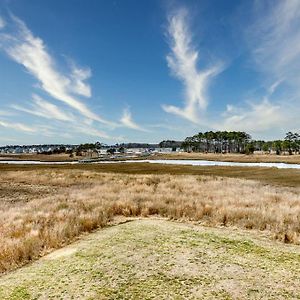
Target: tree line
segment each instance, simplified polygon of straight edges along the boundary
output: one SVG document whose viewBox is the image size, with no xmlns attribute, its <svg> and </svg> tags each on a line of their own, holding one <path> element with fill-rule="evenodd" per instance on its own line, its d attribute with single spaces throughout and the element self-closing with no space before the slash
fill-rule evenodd
<svg viewBox="0 0 300 300">
<path fill-rule="evenodd" d="M 279 155 L 285 152 L 289 154 L 299 154 L 300 150 L 300 134 L 296 133 L 288 132 L 283 140 L 266 141 L 260 140 L 253 140 L 250 134 L 242 131 L 208 131 L 204 133 L 200 132 L 190 137 L 187 137 L 182 143 L 182 147 L 185 151 L 192 152 L 219 153 L 243 153 L 250 154 L 255 151 L 272 152 L 272 151 Z"/>
<path fill-rule="evenodd" d="M 252 139 L 251 135 L 243 131 L 208 131 L 204 133 L 200 132 L 190 137 L 186 137 L 184 141 L 166 140 L 161 141 L 159 144 L 135 143 L 129 143 L 117 144 L 110 146 L 97 142 L 95 144 L 89 143 L 79 145 L 75 148 L 78 156 L 83 152 L 89 150 L 94 150 L 103 148 L 107 149 L 108 153 L 113 154 L 117 149 L 120 153 L 124 153 L 126 148 L 142 148 L 153 149 L 158 147 L 165 148 L 172 148 L 174 152 L 177 148 L 181 148 L 188 152 L 220 153 L 243 153 L 250 154 L 255 151 L 259 151 L 267 153 L 273 152 L 279 155 L 283 153 L 294 154 L 300 154 L 300 133 L 287 132 L 283 140 L 275 140 L 271 141 L 257 140 Z"/>
<path fill-rule="evenodd" d="M 283 152 L 285 152 L 291 155 L 294 154 L 299 154 L 300 152 L 300 135 L 299 133 L 287 132 L 283 140 L 265 141 L 255 141 L 256 149 L 261 151 L 268 152 L 274 151 L 276 154 L 280 154 Z"/>
</svg>

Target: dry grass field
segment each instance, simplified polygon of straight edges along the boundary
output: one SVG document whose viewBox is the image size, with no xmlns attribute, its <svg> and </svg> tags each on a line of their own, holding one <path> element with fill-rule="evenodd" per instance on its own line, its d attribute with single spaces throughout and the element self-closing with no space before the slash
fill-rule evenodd
<svg viewBox="0 0 300 300">
<path fill-rule="evenodd" d="M 182 159 L 205 160 L 219 161 L 234 162 L 278 162 L 291 163 L 300 164 L 300 155 L 286 155 L 264 154 L 257 154 L 249 155 L 232 153 L 234 154 L 226 153 L 228 154 L 202 153 L 198 153 L 176 152 L 177 153 L 161 154 L 156 154 L 152 156 L 147 157 L 147 159 Z M 27 160 L 50 161 L 74 161 L 79 160 L 85 158 L 82 156 L 69 157 L 69 154 L 53 154 L 49 155 L 43 154 L 0 154 L 0 160 Z M 134 158 L 137 159 L 145 159 L 145 156 L 140 158 Z"/>
<path fill-rule="evenodd" d="M 117 216 L 133 217 L 162 216 L 173 220 L 192 221 L 207 226 L 220 226 L 265 231 L 269 236 L 286 243 L 298 244 L 300 236 L 300 192 L 299 187 L 276 186 L 257 181 L 214 176 L 157 174 L 132 174 L 118 173 L 108 173 L 85 165 L 80 168 L 48 167 L 37 168 L 28 166 L 2 167 L 0 174 L 0 271 L 4 272 L 22 265 L 69 243 L 85 232 L 90 232 L 97 228 L 105 226 Z M 122 164 L 123 169 L 130 166 Z M 166 166 L 159 166 L 165 170 Z"/>
<path fill-rule="evenodd" d="M 243 179 L 255 180 L 265 184 L 270 184 L 279 186 L 294 187 L 300 187 L 300 170 L 296 169 L 283 169 L 273 168 L 251 167 L 222 167 L 218 166 L 210 167 L 204 167 L 185 165 L 169 165 L 142 163 L 129 163 L 99 164 L 95 164 L 53 165 L 24 165 L 0 164 L 0 172 L 13 171 L 30 171 L 43 170 L 47 171 L 52 170 L 80 170 L 97 172 L 144 175 L 148 174 L 159 175 L 193 175 L 216 176 Z"/>
<path fill-rule="evenodd" d="M 184 159 L 207 160 L 215 161 L 238 162 L 278 162 L 300 164 L 300 155 L 286 155 L 264 154 L 253 154 L 251 155 L 231 153 L 224 154 L 206 153 L 194 153 L 180 152 L 178 153 L 162 154 L 158 154 L 153 158 L 155 159 L 159 158 L 164 159 Z"/>
<path fill-rule="evenodd" d="M 69 154 L 61 153 L 63 154 L 53 154 L 49 155 L 45 154 L 38 154 L 35 153 L 31 154 L 0 154 L 0 160 L 24 160 L 29 161 L 27 160 L 42 161 L 75 161 L 83 158 L 80 156 L 79 158 L 78 156 L 72 157 L 71 158 Z"/>
</svg>

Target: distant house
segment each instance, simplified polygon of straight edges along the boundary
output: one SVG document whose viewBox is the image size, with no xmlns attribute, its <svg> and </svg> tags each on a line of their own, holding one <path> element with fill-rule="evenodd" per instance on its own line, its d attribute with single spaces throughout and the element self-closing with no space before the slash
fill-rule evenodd
<svg viewBox="0 0 300 300">
<path fill-rule="evenodd" d="M 155 148 L 153 152 L 158 153 L 169 153 L 173 151 L 173 149 L 171 148 Z"/>
<path fill-rule="evenodd" d="M 107 149 L 99 149 L 95 150 L 98 152 L 98 155 L 106 155 L 107 153 Z"/>
<path fill-rule="evenodd" d="M 129 148 L 125 150 L 125 153 L 128 154 L 141 154 L 149 151 L 147 150 L 149 149 L 141 148 Z"/>
</svg>

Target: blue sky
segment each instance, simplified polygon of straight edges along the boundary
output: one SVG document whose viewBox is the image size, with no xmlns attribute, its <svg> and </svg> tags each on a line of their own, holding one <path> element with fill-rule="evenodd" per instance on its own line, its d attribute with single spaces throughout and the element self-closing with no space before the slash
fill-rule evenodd
<svg viewBox="0 0 300 300">
<path fill-rule="evenodd" d="M 224 0 L 178 1 L 114 0 L 110 1 L 84 0 L 63 1 L 17 0 L 2 0 L 0 4 L 0 145 L 11 144 L 104 142 L 109 143 L 134 141 L 139 142 L 158 142 L 164 139 L 182 139 L 199 131 L 214 130 L 245 130 L 258 139 L 282 138 L 287 130 L 298 131 L 300 126 L 300 92 L 300 2 L 296 0 L 282 1 L 228 1 Z"/>
</svg>

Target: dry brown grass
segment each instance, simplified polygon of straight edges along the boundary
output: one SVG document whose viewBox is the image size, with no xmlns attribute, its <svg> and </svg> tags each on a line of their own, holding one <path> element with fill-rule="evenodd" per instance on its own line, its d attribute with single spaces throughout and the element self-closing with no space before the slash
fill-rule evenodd
<svg viewBox="0 0 300 300">
<path fill-rule="evenodd" d="M 254 154 L 250 155 L 242 154 L 228 153 L 224 154 L 206 153 L 195 153 L 179 152 L 181 153 L 158 154 L 152 158 L 156 159 L 160 158 L 169 159 L 184 159 L 207 160 L 219 161 L 238 162 L 279 162 L 299 164 L 300 162 L 300 155 L 287 155 L 265 154 Z"/>
<path fill-rule="evenodd" d="M 46 154 L 28 153 L 30 154 L 24 153 L 26 154 L 0 154 L 0 160 L 24 160 L 29 161 L 27 160 L 47 161 L 75 161 L 82 158 L 83 157 L 79 156 L 70 157 L 70 155 L 65 153 L 57 154 Z"/>
<path fill-rule="evenodd" d="M 147 159 L 184 159 L 207 160 L 221 161 L 238 162 L 273 162 L 296 163 L 300 163 L 300 155 L 287 155 L 265 154 L 255 154 L 251 155 L 231 153 L 224 154 L 210 153 L 192 153 L 182 152 L 178 153 L 160 154 L 156 154 L 152 156 L 147 157 Z M 81 156 L 70 157 L 69 154 L 61 153 L 63 154 L 53 154 L 49 155 L 43 154 L 0 154 L 0 160 L 27 160 L 50 161 L 75 161 L 85 158 Z M 140 157 L 139 159 L 145 159 L 145 157 Z"/>
<path fill-rule="evenodd" d="M 0 173 L 0 181 L 7 189 L 1 194 L 0 217 L 0 272 L 6 271 L 32 260 L 52 250 L 68 243 L 84 232 L 88 232 L 105 225 L 117 215 L 130 216 L 145 216 L 158 215 L 178 220 L 197 221 L 204 225 L 211 226 L 234 226 L 247 229 L 266 230 L 273 234 L 275 238 L 285 242 L 300 243 L 300 192 L 298 188 L 275 187 L 241 179 L 202 176 L 109 174 L 90 171 L 55 169 L 43 169 L 34 171 L 5 171 Z M 25 198 L 23 192 L 18 193 L 18 188 L 28 191 Z"/>
<path fill-rule="evenodd" d="M 229 167 L 213 166 L 205 167 L 185 165 L 170 165 L 141 163 L 130 163 L 98 164 L 84 164 L 62 165 L 29 165 L 0 164 L 0 173 L 10 171 L 34 171 L 38 170 L 48 172 L 63 170 L 77 170 L 106 173 L 129 174 L 152 174 L 161 175 L 165 174 L 170 175 L 194 175 L 217 176 L 234 178 L 255 180 L 267 184 L 291 187 L 300 187 L 300 169 L 283 169 L 273 168 L 251 167 Z"/>
</svg>

